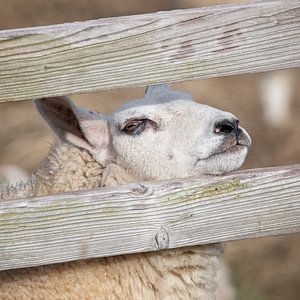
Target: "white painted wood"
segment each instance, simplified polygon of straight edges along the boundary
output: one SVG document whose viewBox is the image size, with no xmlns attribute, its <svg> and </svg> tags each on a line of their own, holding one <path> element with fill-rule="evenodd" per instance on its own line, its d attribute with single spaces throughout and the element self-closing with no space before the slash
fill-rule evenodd
<svg viewBox="0 0 300 300">
<path fill-rule="evenodd" d="M 300 165 L 276 168 L 249 170 L 218 177 L 189 178 L 163 182 L 134 184 L 113 189 L 102 189 L 12 201 L 0 202 L 0 270 L 34 266 L 87 258 L 108 256 L 203 244 L 297 232 L 300 232 Z"/>
<path fill-rule="evenodd" d="M 102 19 L 91 21 L 32 28 L 0 31 L 0 101 L 19 100 L 48 96 L 87 92 L 105 89 L 136 86 L 144 86 L 151 83 L 172 82 L 194 79 L 266 71 L 300 66 L 300 0 L 290 0 L 288 1 L 261 1 L 257 3 L 238 5 L 229 5 L 158 13 L 134 16 Z"/>
</svg>

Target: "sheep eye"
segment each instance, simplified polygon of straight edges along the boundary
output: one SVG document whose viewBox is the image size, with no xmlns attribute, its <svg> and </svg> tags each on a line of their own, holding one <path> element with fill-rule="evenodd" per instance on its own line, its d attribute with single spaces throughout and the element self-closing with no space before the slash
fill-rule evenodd
<svg viewBox="0 0 300 300">
<path fill-rule="evenodd" d="M 156 123 L 148 119 L 134 119 L 129 121 L 125 124 L 125 125 L 121 130 L 121 132 L 131 135 L 138 135 L 142 133 L 147 127 L 150 127 L 157 128 Z"/>
<path fill-rule="evenodd" d="M 133 131 L 142 124 L 143 124 L 144 120 L 133 120 L 129 122 L 128 122 L 123 129 L 124 132 L 128 132 L 129 133 Z"/>
</svg>

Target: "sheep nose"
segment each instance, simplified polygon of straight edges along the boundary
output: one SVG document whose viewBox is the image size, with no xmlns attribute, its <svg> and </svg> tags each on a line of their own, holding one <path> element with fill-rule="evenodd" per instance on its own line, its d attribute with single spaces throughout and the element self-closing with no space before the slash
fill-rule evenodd
<svg viewBox="0 0 300 300">
<path fill-rule="evenodd" d="M 215 123 L 214 132 L 217 134 L 229 134 L 233 132 L 237 133 L 238 131 L 239 120 L 237 119 L 225 119 Z"/>
</svg>

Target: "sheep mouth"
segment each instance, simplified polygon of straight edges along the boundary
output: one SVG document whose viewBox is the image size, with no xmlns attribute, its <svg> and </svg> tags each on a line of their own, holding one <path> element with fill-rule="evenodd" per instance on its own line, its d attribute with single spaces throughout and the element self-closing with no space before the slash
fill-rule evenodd
<svg viewBox="0 0 300 300">
<path fill-rule="evenodd" d="M 230 135 L 224 138 L 222 142 L 208 158 L 210 158 L 219 155 L 228 155 L 233 154 L 231 155 L 237 154 L 237 155 L 241 152 L 246 149 L 248 150 L 250 148 L 251 144 L 251 140 L 249 136 L 247 135 L 243 129 L 242 129 L 233 135 Z"/>
<path fill-rule="evenodd" d="M 194 166 L 192 174 L 199 175 L 199 174 L 206 175 L 219 175 L 226 174 L 237 169 L 241 167 L 248 153 L 249 145 L 240 144 L 236 143 L 236 145 L 225 148 L 221 151 L 218 151 L 213 153 L 205 159 L 199 159 Z"/>
<path fill-rule="evenodd" d="M 199 158 L 195 164 L 193 170 L 192 174 L 219 175 L 226 174 L 237 169 L 241 167 L 248 153 L 248 151 L 251 145 L 251 138 L 245 130 L 241 128 L 239 131 L 224 135 L 219 143 L 207 156 L 203 158 Z"/>
<path fill-rule="evenodd" d="M 238 154 L 243 152 L 243 150 L 247 149 L 247 153 L 251 145 L 249 145 L 237 143 L 236 144 L 228 147 L 227 148 L 223 147 L 223 149 L 220 148 L 218 149 L 213 153 L 205 158 L 200 158 L 196 161 L 195 165 L 196 165 L 202 161 L 202 162 L 207 161 L 209 161 L 214 158 L 230 155 L 238 155 Z"/>
<path fill-rule="evenodd" d="M 208 159 L 215 156 L 219 155 L 230 154 L 237 154 L 242 151 L 242 150 L 246 148 L 249 149 L 250 146 L 249 145 L 241 144 L 237 143 L 236 145 L 228 147 L 228 148 L 221 150 L 218 151 L 214 153 L 208 157 L 206 158 Z"/>
</svg>

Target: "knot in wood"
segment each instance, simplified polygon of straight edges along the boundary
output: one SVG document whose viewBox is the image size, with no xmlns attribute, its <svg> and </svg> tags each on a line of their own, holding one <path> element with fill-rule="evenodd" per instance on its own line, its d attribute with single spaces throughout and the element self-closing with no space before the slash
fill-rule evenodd
<svg viewBox="0 0 300 300">
<path fill-rule="evenodd" d="M 156 233 L 155 237 L 156 247 L 161 250 L 170 248 L 169 247 L 169 235 L 166 228 L 162 227 L 161 227 L 159 231 Z"/>
<path fill-rule="evenodd" d="M 133 192 L 135 194 L 146 194 L 148 190 L 149 189 L 145 186 L 139 183 L 134 183 L 136 184 L 130 184 L 130 188 L 131 192 Z"/>
</svg>

